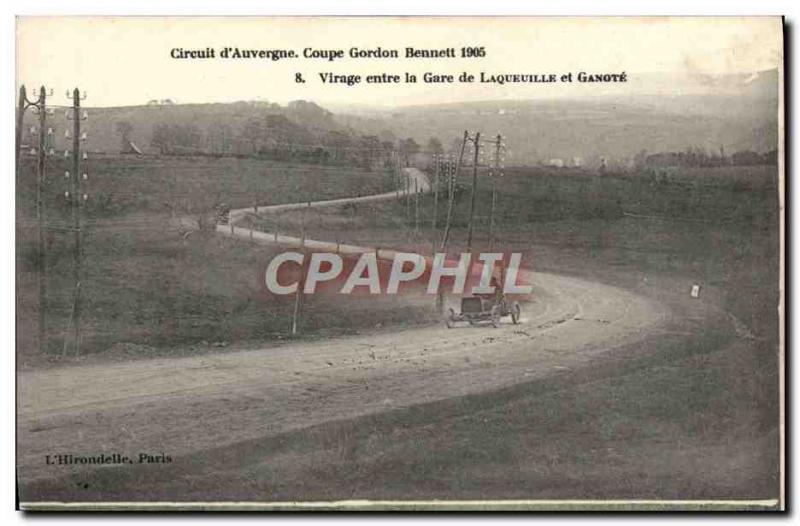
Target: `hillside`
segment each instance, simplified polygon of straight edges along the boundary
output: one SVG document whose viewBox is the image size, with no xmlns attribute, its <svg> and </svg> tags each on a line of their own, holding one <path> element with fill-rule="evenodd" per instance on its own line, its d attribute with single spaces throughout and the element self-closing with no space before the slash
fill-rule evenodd
<svg viewBox="0 0 800 526">
<path fill-rule="evenodd" d="M 82 126 L 88 133 L 88 150 L 109 153 L 119 153 L 123 144 L 120 126 L 128 127 L 128 136 L 144 153 L 158 153 L 158 149 L 153 143 L 154 132 L 160 125 L 185 127 L 192 136 L 198 148 L 206 148 L 227 141 L 234 147 L 253 142 L 244 131 L 250 121 L 263 123 L 276 139 L 301 144 L 317 142 L 326 132 L 339 128 L 331 113 L 312 103 L 297 101 L 285 106 L 259 102 L 249 102 L 197 104 L 159 104 L 105 108 L 86 108 L 90 118 Z M 68 142 L 63 134 L 69 126 L 71 131 L 72 122 L 66 119 L 64 109 L 60 108 L 48 122 L 54 129 L 55 145 L 57 149 L 64 148 Z M 27 134 L 35 116 L 26 113 L 26 121 L 24 142 L 31 142 Z"/>
<path fill-rule="evenodd" d="M 765 72 L 755 75 L 721 79 L 701 79 L 702 89 L 663 89 L 669 79 L 651 80 L 662 87 L 659 95 L 602 96 L 579 99 L 549 99 L 518 101 L 494 101 L 394 108 L 390 109 L 346 107 L 336 114 L 308 101 L 294 101 L 284 106 L 260 101 L 182 105 L 173 103 L 109 108 L 88 108 L 90 116 L 84 127 L 88 134 L 88 150 L 118 154 L 129 139 L 145 153 L 189 153 L 250 154 L 268 149 L 327 149 L 326 159 L 339 159 L 341 151 L 386 148 L 409 136 L 422 146 L 435 136 L 449 149 L 465 129 L 492 135 L 502 133 L 508 142 L 508 164 L 533 164 L 555 158 L 572 159 L 579 156 L 586 164 L 600 158 L 625 163 L 642 150 L 651 152 L 682 151 L 694 147 L 718 153 L 721 147 L 727 152 L 750 150 L 762 152 L 777 148 L 777 72 Z M 56 150 L 68 145 L 63 133 L 70 124 L 61 108 L 48 123 L 53 126 Z M 26 132 L 33 122 L 33 115 L 26 115 Z M 27 132 L 22 143 L 31 143 Z"/>
<path fill-rule="evenodd" d="M 337 115 L 338 122 L 370 132 L 387 128 L 400 137 L 411 136 L 423 145 L 431 135 L 437 137 L 447 146 L 458 140 L 465 129 L 493 135 L 501 132 L 506 138 L 509 149 L 507 157 L 510 164 L 529 164 L 556 158 L 580 157 L 586 160 L 602 157 L 625 162 L 642 150 L 651 152 L 684 151 L 691 147 L 718 152 L 721 146 L 727 152 L 746 150 L 764 152 L 777 148 L 778 136 L 777 124 L 779 80 L 777 69 L 752 73 L 716 76 L 651 74 L 642 76 L 624 95 L 577 98 L 556 98 L 516 101 L 494 101 L 408 107 L 393 110 L 365 109 L 356 115 Z"/>
<path fill-rule="evenodd" d="M 507 157 L 510 164 L 530 164 L 553 158 L 581 157 L 586 160 L 599 157 L 622 160 L 633 157 L 640 151 L 683 151 L 690 147 L 697 147 L 716 152 L 721 147 L 728 152 L 743 150 L 766 151 L 777 148 L 777 100 L 766 98 L 743 99 L 729 96 L 691 96 L 658 99 L 638 98 L 585 101 L 566 100 L 476 103 L 414 108 L 397 111 L 389 115 L 366 118 L 339 118 L 344 124 L 369 130 L 389 128 L 399 137 L 411 136 L 423 145 L 429 137 L 438 137 L 447 146 L 458 140 L 462 130 L 478 130 L 491 136 L 501 133 L 506 139 L 509 150 Z"/>
</svg>

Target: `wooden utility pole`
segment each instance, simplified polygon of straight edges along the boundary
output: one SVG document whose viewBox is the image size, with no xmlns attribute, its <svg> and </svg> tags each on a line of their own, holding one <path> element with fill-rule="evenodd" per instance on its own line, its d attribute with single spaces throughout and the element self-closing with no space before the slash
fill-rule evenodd
<svg viewBox="0 0 800 526">
<path fill-rule="evenodd" d="M 37 261 L 39 305 L 38 320 L 38 329 L 40 349 L 44 349 L 45 343 L 45 329 L 46 291 L 47 287 L 46 278 L 46 252 L 44 234 L 44 215 L 43 188 L 45 179 L 46 133 L 46 95 L 45 88 L 41 86 L 38 106 L 39 128 L 37 166 L 36 205 L 37 227 Z"/>
<path fill-rule="evenodd" d="M 392 150 L 389 157 L 390 169 L 390 175 L 392 188 L 397 188 L 396 165 L 397 165 L 396 158 L 396 151 Z"/>
<path fill-rule="evenodd" d="M 400 153 L 396 151 L 395 159 L 394 170 L 394 176 L 398 186 L 402 185 L 404 182 L 401 171 L 402 171 L 401 164 L 402 164 L 401 159 Z"/>
<path fill-rule="evenodd" d="M 455 162 L 453 160 L 452 155 L 448 167 L 447 183 L 448 185 L 448 197 L 452 193 L 454 193 L 455 185 L 455 181 L 456 169 Z"/>
<path fill-rule="evenodd" d="M 473 174 L 471 200 L 470 212 L 468 226 L 468 230 L 467 249 L 470 250 L 472 246 L 473 228 L 473 224 L 477 190 L 477 177 L 478 161 L 480 145 L 480 132 L 477 132 L 473 139 L 474 147 Z"/>
<path fill-rule="evenodd" d="M 460 170 L 462 159 L 465 151 L 466 143 L 469 137 L 469 132 L 465 130 L 463 137 L 459 156 L 452 176 L 448 199 L 448 209 L 444 233 L 440 249 L 440 251 L 445 252 L 448 244 L 451 226 L 455 190 L 457 177 Z"/>
<path fill-rule="evenodd" d="M 439 154 L 433 154 L 434 178 L 434 203 L 432 221 L 432 230 L 434 234 L 434 240 L 436 231 L 438 210 L 439 182 L 440 160 Z"/>
<path fill-rule="evenodd" d="M 414 199 L 415 203 L 415 232 L 419 232 L 420 226 L 420 194 L 417 180 L 415 177 L 414 182 L 414 189 L 415 195 Z"/>
<path fill-rule="evenodd" d="M 19 173 L 21 158 L 21 150 L 24 119 L 24 113 L 29 108 L 33 108 L 38 117 L 38 140 L 36 174 L 37 253 L 36 257 L 38 280 L 38 296 L 39 300 L 38 317 L 38 331 L 40 350 L 44 349 L 46 318 L 46 277 L 46 248 L 44 240 L 44 213 L 43 190 L 46 169 L 45 158 L 47 154 L 46 147 L 46 139 L 47 129 L 46 118 L 48 111 L 46 103 L 47 95 L 44 87 L 40 87 L 38 99 L 32 101 L 28 99 L 26 89 L 23 84 L 19 92 L 18 110 L 16 118 L 15 151 L 15 176 L 19 184 Z"/>
<path fill-rule="evenodd" d="M 494 215 L 495 211 L 497 194 L 496 183 L 497 179 L 500 175 L 500 156 L 502 136 L 499 133 L 496 137 L 495 150 L 494 168 L 491 179 L 492 183 L 492 196 L 490 213 L 489 234 L 489 243 L 490 253 L 493 249 L 494 241 Z"/>
<path fill-rule="evenodd" d="M 467 141 L 469 137 L 469 132 L 465 129 L 462 141 L 459 156 L 449 179 L 448 204 L 448 209 L 446 219 L 445 228 L 440 248 L 440 252 L 446 254 L 447 246 L 449 240 L 454 202 L 454 197 L 456 185 L 456 180 L 458 175 L 465 150 Z M 444 295 L 441 287 L 439 287 L 436 302 L 436 308 L 439 313 L 443 312 L 445 304 L 444 301 Z"/>
<path fill-rule="evenodd" d="M 75 285 L 75 296 L 73 312 L 73 324 L 75 355 L 80 355 L 81 319 L 81 309 L 80 294 L 82 253 L 81 238 L 81 218 L 80 209 L 82 205 L 82 197 L 80 192 L 81 164 L 81 153 L 80 145 L 81 135 L 80 124 L 81 120 L 80 109 L 80 102 L 81 98 L 79 90 L 75 88 L 72 95 L 73 101 L 73 128 L 72 169 L 71 185 L 72 195 L 72 215 L 74 235 L 74 257 L 73 274 Z"/>
<path fill-rule="evenodd" d="M 406 225 L 407 229 L 410 222 L 410 182 L 406 176 L 405 181 L 405 205 Z"/>
<path fill-rule="evenodd" d="M 306 226 L 307 216 L 309 211 L 311 207 L 311 201 L 308 201 L 306 206 L 303 211 L 301 218 L 301 247 L 305 247 L 306 239 Z"/>
<path fill-rule="evenodd" d="M 28 104 L 25 85 L 20 87 L 16 126 L 15 143 L 15 172 L 18 176 L 19 171 L 22 130 L 24 119 L 24 113 Z"/>
</svg>

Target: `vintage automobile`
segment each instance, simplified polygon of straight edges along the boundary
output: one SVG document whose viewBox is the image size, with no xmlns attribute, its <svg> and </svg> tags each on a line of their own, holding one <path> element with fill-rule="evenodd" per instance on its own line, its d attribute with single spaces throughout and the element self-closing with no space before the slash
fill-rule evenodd
<svg viewBox="0 0 800 526">
<path fill-rule="evenodd" d="M 484 296 L 479 295 L 464 297 L 461 301 L 461 313 L 456 313 L 451 307 L 448 312 L 445 321 L 448 328 L 453 328 L 456 323 L 465 321 L 471 325 L 482 322 L 489 321 L 493 327 L 498 327 L 503 316 L 510 316 L 513 324 L 519 324 L 521 316 L 521 307 L 517 301 L 509 301 L 503 293 L 498 295 Z"/>
</svg>

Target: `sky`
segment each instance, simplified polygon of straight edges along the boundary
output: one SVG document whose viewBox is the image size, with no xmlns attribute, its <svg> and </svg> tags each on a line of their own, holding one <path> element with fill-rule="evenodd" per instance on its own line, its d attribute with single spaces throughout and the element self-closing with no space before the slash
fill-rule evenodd
<svg viewBox="0 0 800 526">
<path fill-rule="evenodd" d="M 86 106 L 116 106 L 144 104 L 153 99 L 170 99 L 178 103 L 224 102 L 260 99 L 283 104 L 298 98 L 323 104 L 342 105 L 396 106 L 484 100 L 640 94 L 647 91 L 674 94 L 722 88 L 706 79 L 727 74 L 746 74 L 780 67 L 783 47 L 780 17 L 615 18 L 375 18 L 131 17 L 22 17 L 17 19 L 17 82 L 31 89 L 44 84 L 66 103 L 65 91 L 76 86 L 87 93 Z M 458 76 L 462 72 L 491 75 L 509 73 L 575 75 L 581 71 L 592 73 L 627 73 L 627 83 L 589 83 L 479 84 L 424 84 L 421 79 L 425 72 Z M 191 60 L 170 58 L 173 48 L 202 49 L 208 48 L 293 49 L 300 55 L 305 48 L 344 50 L 345 58 L 331 62 L 319 59 L 269 60 Z M 368 85 L 322 84 L 317 74 L 327 72 L 338 74 L 417 74 L 419 83 Z M 485 48 L 485 58 L 403 59 L 405 47 L 426 49 L 455 48 L 456 54 L 462 46 Z M 352 59 L 346 56 L 351 47 L 368 50 L 378 48 L 400 50 L 401 59 Z M 296 83 L 297 72 L 306 82 Z"/>
</svg>

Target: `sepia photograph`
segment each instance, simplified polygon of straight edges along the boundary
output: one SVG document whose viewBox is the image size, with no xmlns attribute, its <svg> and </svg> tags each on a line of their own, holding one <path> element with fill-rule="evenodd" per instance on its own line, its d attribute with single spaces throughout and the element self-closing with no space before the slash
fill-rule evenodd
<svg viewBox="0 0 800 526">
<path fill-rule="evenodd" d="M 780 17 L 232 17 L 18 16 L 16 20 L 15 145 L 15 268 L 16 492 L 20 510 L 369 511 L 785 511 L 784 20 Z"/>
</svg>

